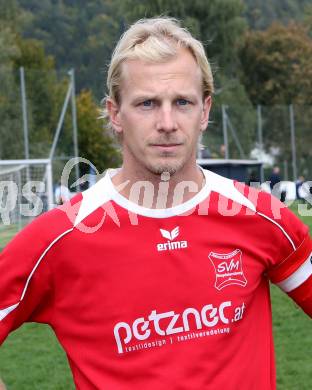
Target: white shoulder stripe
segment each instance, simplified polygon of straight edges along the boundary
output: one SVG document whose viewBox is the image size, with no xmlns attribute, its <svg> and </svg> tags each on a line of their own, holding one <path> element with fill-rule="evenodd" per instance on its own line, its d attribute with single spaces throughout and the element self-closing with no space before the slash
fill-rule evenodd
<svg viewBox="0 0 312 390">
<path fill-rule="evenodd" d="M 253 211 L 256 212 L 256 208 L 254 204 L 235 187 L 233 180 L 226 178 L 211 171 L 204 170 L 208 186 L 210 186 L 211 190 L 243 206 L 244 206 Z"/>
<path fill-rule="evenodd" d="M 257 211 L 257 214 L 268 220 L 275 225 L 281 230 L 292 246 L 294 251 L 295 249 L 296 251 L 296 247 L 293 241 L 288 234 L 280 224 L 279 224 L 274 220 L 262 213 Z"/>
<path fill-rule="evenodd" d="M 21 297 L 20 301 L 23 300 L 25 294 L 28 287 L 28 285 L 34 273 L 42 260 L 46 254 L 52 247 L 52 246 L 64 236 L 70 232 L 73 231 L 74 228 L 70 228 L 61 234 L 55 239 L 50 243 L 50 244 L 44 251 L 38 260 L 30 274 L 27 280 Z"/>
<path fill-rule="evenodd" d="M 206 171 L 206 178 L 210 179 L 213 186 L 212 190 L 219 193 L 224 196 L 242 205 L 243 205 L 252 210 L 275 225 L 281 230 L 292 246 L 293 250 L 296 250 L 296 246 L 291 238 L 281 225 L 274 220 L 262 213 L 257 211 L 255 205 L 246 197 L 238 190 L 236 189 L 232 180 L 225 178 L 210 171 Z"/>
<path fill-rule="evenodd" d="M 28 277 L 26 282 L 20 299 L 17 303 L 6 308 L 0 310 L 0 321 L 1 321 L 11 312 L 17 307 L 24 298 L 26 292 L 30 281 L 32 277 L 39 265 L 42 260 L 47 253 L 53 246 L 56 242 L 57 242 L 64 236 L 70 232 L 75 228 L 71 228 L 62 233 L 52 241 L 48 247 L 44 250 L 36 263 Z"/>
<path fill-rule="evenodd" d="M 0 310 L 0 321 L 1 321 L 12 311 L 20 304 L 18 303 L 16 304 L 15 304 L 4 309 Z"/>
<path fill-rule="evenodd" d="M 82 193 L 82 201 L 76 218 L 74 224 L 75 227 L 81 222 L 89 215 L 94 211 L 104 204 L 111 200 L 110 189 L 110 184 L 109 175 L 107 171 L 106 175 L 95 184 L 87 190 Z"/>
<path fill-rule="evenodd" d="M 277 283 L 276 283 L 282 290 L 286 292 L 286 293 L 291 291 L 298 287 L 306 281 L 312 274 L 312 253 L 311 253 L 305 262 L 291 275 L 286 279 L 281 282 Z"/>
</svg>

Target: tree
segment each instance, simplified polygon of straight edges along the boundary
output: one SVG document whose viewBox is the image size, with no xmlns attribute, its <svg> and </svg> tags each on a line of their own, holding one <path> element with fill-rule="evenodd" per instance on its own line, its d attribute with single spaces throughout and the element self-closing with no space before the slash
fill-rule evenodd
<svg viewBox="0 0 312 390">
<path fill-rule="evenodd" d="M 14 59 L 14 66 L 16 70 L 16 84 L 19 84 L 19 69 L 22 65 L 25 70 L 25 75 L 29 125 L 30 155 L 32 158 L 47 157 L 52 143 L 53 134 L 55 130 L 60 109 L 63 97 L 60 95 L 65 95 L 64 86 L 62 89 L 62 84 L 57 78 L 53 57 L 46 54 L 42 43 L 36 40 L 30 39 L 23 39 L 19 36 L 16 41 L 20 50 L 20 55 Z"/>
<path fill-rule="evenodd" d="M 36 38 L 43 42 L 47 53 L 54 56 L 57 69 L 65 69 L 76 68 L 77 91 L 86 88 L 91 88 L 94 94 L 100 98 L 104 95 L 104 82 L 105 66 L 109 62 L 109 58 L 120 29 L 120 18 L 116 13 L 113 0 L 90 0 L 86 1 L 80 0 L 75 1 L 65 0 L 44 0 L 39 2 L 35 0 L 19 0 L 20 6 L 32 16 L 25 19 L 23 26 L 23 38 Z"/>
<path fill-rule="evenodd" d="M 106 129 L 104 121 L 99 119 L 100 114 L 99 109 L 94 100 L 90 91 L 86 90 L 82 90 L 77 98 L 77 111 L 79 134 L 79 155 L 91 161 L 100 173 L 109 167 L 114 167 L 120 165 L 120 154 L 117 149 L 116 142 Z"/>
<path fill-rule="evenodd" d="M 246 27 L 246 23 L 242 15 L 244 8 L 242 0 L 211 0 L 208 2 L 205 0 L 195 0 L 191 1 L 177 0 L 122 0 L 120 3 L 120 13 L 124 16 L 125 20 L 128 24 L 142 17 L 150 17 L 165 14 L 180 19 L 187 28 L 199 39 L 203 42 L 207 43 L 206 48 L 207 54 L 213 64 L 218 68 L 222 69 L 222 72 L 231 76 L 235 73 L 235 69 L 237 64 L 237 48 L 242 37 Z"/>
<path fill-rule="evenodd" d="M 13 1 L 8 4 L 4 4 L 5 0 L 0 0 L 0 83 L 1 87 L 0 92 L 0 136 L 1 140 L 0 145 L 0 159 L 16 158 L 23 149 L 23 146 L 20 117 L 20 108 L 17 103 L 19 100 L 19 91 L 16 87 L 14 75 L 14 60 L 20 55 L 20 51 L 16 41 L 17 35 L 12 25 L 12 21 L 17 21 L 17 10 L 16 3 Z M 16 136 L 18 133 L 19 137 Z"/>
<path fill-rule="evenodd" d="M 307 28 L 299 24 L 293 22 L 286 26 L 276 23 L 264 31 L 249 31 L 245 43 L 240 53 L 243 72 L 243 82 L 254 105 L 260 104 L 266 106 L 262 108 L 263 116 L 264 140 L 267 149 L 272 148 L 274 149 L 280 162 L 291 161 L 290 124 L 290 109 L 288 105 L 293 104 L 297 129 L 297 144 L 300 149 L 300 168 L 302 173 L 307 168 L 311 157 L 310 145 L 312 141 L 312 134 L 310 130 L 310 110 L 304 107 L 312 104 L 312 38 L 308 35 Z"/>
<path fill-rule="evenodd" d="M 269 29 L 262 31 L 249 31 L 246 38 L 245 43 L 240 52 L 240 56 L 243 70 L 243 82 L 253 103 L 266 105 L 275 104 L 288 104 L 292 103 L 305 104 L 312 104 L 312 40 L 309 36 L 306 28 L 299 24 L 291 22 L 287 27 L 275 22 Z"/>
<path fill-rule="evenodd" d="M 30 157 L 47 157 L 51 142 L 52 134 L 56 124 L 56 108 L 57 104 L 55 91 L 58 87 L 53 58 L 45 55 L 43 46 L 39 41 L 22 39 L 19 32 L 20 25 L 24 15 L 17 7 L 16 1 L 12 1 L 8 5 L 3 7 L 0 18 L 1 24 L 0 32 L 1 84 L 0 104 L 1 120 L 0 128 L 2 140 L 0 154 L 1 158 L 24 158 L 24 145 L 21 98 L 20 75 L 19 71 L 21 66 L 25 68 L 30 149 Z"/>
<path fill-rule="evenodd" d="M 245 14 L 251 29 L 265 29 L 269 27 L 274 21 L 278 21 L 286 25 L 290 20 L 296 19 L 295 20 L 299 21 L 303 19 L 305 14 L 305 8 L 310 2 L 310 0 L 243 0 L 246 5 L 246 9 Z"/>
<path fill-rule="evenodd" d="M 213 157 L 221 158 L 225 157 L 220 152 L 220 146 L 224 143 L 222 127 L 224 119 L 222 115 L 222 105 L 224 105 L 228 119 L 228 134 L 229 152 L 230 158 L 248 158 L 250 151 L 254 148 L 257 139 L 256 134 L 256 112 L 250 101 L 244 86 L 235 78 L 230 79 L 221 74 L 216 83 L 216 93 L 213 99 L 212 111 L 210 117 L 210 124 L 206 133 L 204 133 L 204 144 L 208 145 Z M 243 154 L 241 154 L 235 142 L 231 131 L 230 126 L 234 128 L 243 152 Z"/>
</svg>

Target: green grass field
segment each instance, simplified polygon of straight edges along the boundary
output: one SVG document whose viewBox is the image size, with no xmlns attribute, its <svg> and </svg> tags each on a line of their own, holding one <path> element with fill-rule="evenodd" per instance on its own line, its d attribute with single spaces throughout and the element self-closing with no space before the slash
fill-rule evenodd
<svg viewBox="0 0 312 390">
<path fill-rule="evenodd" d="M 65 354 L 58 344 L 55 335 L 48 326 L 33 324 L 27 324 L 11 334 L 1 348 L 0 355 L 0 375 L 6 383 L 9 390 L 70 390 L 74 387 Z M 277 287 L 271 286 L 272 296 L 274 331 L 277 367 L 277 390 L 312 390 L 312 330 L 311 321 L 284 293 L 283 295 Z M 14 226 L 9 229 L 0 229 L 0 248 L 4 246 L 15 231 Z M 312 217 L 300 217 L 310 228 L 312 233 Z M 296 212 L 296 204 L 291 207 Z"/>
<path fill-rule="evenodd" d="M 13 225 L 0 225 L 0 252 L 6 244 L 16 233 L 18 230 L 18 229 L 17 225 Z"/>
</svg>

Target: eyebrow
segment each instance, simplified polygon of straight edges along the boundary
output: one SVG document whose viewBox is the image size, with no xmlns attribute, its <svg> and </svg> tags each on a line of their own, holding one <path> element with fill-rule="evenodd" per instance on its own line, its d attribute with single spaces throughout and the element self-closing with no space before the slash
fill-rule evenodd
<svg viewBox="0 0 312 390">
<path fill-rule="evenodd" d="M 157 96 L 153 94 L 149 94 L 145 93 L 147 94 L 137 95 L 135 96 L 130 100 L 135 103 L 138 102 L 148 100 L 152 100 L 157 99 Z"/>
<path fill-rule="evenodd" d="M 176 97 L 176 99 L 182 99 L 196 101 L 198 100 L 196 95 L 195 95 L 191 93 L 189 93 L 184 94 L 178 94 Z"/>
<path fill-rule="evenodd" d="M 152 93 L 150 94 L 146 93 L 146 94 L 137 95 L 135 96 L 131 99 L 132 103 L 136 103 L 141 102 L 147 100 L 159 100 L 159 97 L 156 95 Z M 195 95 L 192 93 L 186 93 L 184 94 L 180 93 L 174 96 L 174 100 L 181 99 L 196 101 L 198 100 L 196 95 Z"/>
</svg>

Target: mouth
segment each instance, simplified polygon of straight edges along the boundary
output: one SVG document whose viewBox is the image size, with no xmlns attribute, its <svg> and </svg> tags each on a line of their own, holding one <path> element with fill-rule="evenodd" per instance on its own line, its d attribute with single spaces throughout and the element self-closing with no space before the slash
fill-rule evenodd
<svg viewBox="0 0 312 390">
<path fill-rule="evenodd" d="M 164 143 L 160 143 L 162 144 L 151 144 L 151 147 L 161 150 L 171 151 L 176 149 L 182 145 L 182 143 L 168 143 L 170 144 Z"/>
</svg>

